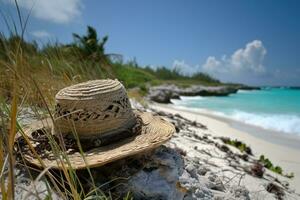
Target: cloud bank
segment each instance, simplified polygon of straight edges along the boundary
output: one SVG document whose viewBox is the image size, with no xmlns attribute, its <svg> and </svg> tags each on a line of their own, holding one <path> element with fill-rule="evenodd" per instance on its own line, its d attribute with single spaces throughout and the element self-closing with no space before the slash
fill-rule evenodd
<svg viewBox="0 0 300 200">
<path fill-rule="evenodd" d="M 172 69 L 176 69 L 180 71 L 182 74 L 187 75 L 193 75 L 191 74 L 195 73 L 199 71 L 199 65 L 193 66 L 192 66 L 188 64 L 183 60 L 174 60 L 172 67 Z"/>
<path fill-rule="evenodd" d="M 18 0 L 18 3 L 19 7 L 23 8 L 29 11 L 30 10 L 32 9 L 32 15 L 37 18 L 43 20 L 49 21 L 54 23 L 65 24 L 74 21 L 79 17 L 81 16 L 82 4 L 81 0 Z M 14 0 L 7 0 L 12 4 L 14 4 Z"/>
<path fill-rule="evenodd" d="M 202 72 L 207 73 L 211 75 L 216 78 L 220 79 L 221 81 L 251 83 L 258 84 L 257 80 L 265 78 L 270 76 L 274 77 L 274 74 L 270 73 L 263 64 L 265 56 L 267 53 L 267 51 L 263 44 L 261 40 L 253 40 L 245 45 L 245 47 L 235 50 L 230 56 L 224 55 L 219 58 L 214 56 L 210 56 L 205 60 L 204 64 L 190 65 L 183 60 L 174 60 L 172 68 L 180 69 L 181 73 L 188 75 L 198 72 Z"/>
<path fill-rule="evenodd" d="M 253 74 L 258 75 L 262 74 L 266 72 L 266 68 L 263 64 L 264 58 L 267 52 L 266 48 L 263 45 L 262 41 L 258 40 L 253 40 L 255 41 L 250 42 L 243 48 L 237 50 L 229 57 L 223 55 L 220 60 L 213 56 L 209 56 L 206 60 L 202 67 L 203 71 L 207 72 L 214 75 L 227 74 L 239 75 L 244 74 L 249 74 L 249 73 Z"/>
</svg>

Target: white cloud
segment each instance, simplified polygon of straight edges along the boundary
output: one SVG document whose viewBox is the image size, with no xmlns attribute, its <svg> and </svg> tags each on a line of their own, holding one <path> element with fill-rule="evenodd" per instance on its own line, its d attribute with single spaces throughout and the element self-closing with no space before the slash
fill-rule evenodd
<svg viewBox="0 0 300 200">
<path fill-rule="evenodd" d="M 40 19 L 53 22 L 56 23 L 68 23 L 75 20 L 81 15 L 82 4 L 81 0 L 18 0 L 19 7 L 29 10 L 32 8 L 32 15 L 37 18 Z M 7 0 L 11 3 L 14 4 L 14 0 Z"/>
<path fill-rule="evenodd" d="M 32 35 L 37 38 L 48 38 L 52 35 L 46 31 L 42 30 L 37 30 L 30 33 L 32 34 Z"/>
<path fill-rule="evenodd" d="M 215 58 L 217 57 L 212 56 L 208 57 L 206 61 L 202 67 L 203 71 L 216 75 L 227 74 L 234 74 L 236 75 L 249 73 L 258 74 L 263 74 L 266 70 L 263 65 L 263 61 L 267 51 L 260 40 L 255 40 L 245 45 L 245 48 L 237 49 L 229 58 L 225 55 L 220 59 Z"/>
<path fill-rule="evenodd" d="M 183 60 L 174 60 L 172 67 L 173 69 L 177 69 L 182 73 L 186 75 L 190 75 L 194 73 L 199 71 L 199 67 L 198 65 L 194 66 L 191 66 L 188 64 Z"/>
<path fill-rule="evenodd" d="M 209 56 L 206 61 L 207 62 L 203 65 L 203 69 L 206 71 L 211 72 L 216 70 L 220 71 L 225 70 L 225 69 L 221 67 L 221 62 L 217 60 L 214 56 Z"/>
</svg>

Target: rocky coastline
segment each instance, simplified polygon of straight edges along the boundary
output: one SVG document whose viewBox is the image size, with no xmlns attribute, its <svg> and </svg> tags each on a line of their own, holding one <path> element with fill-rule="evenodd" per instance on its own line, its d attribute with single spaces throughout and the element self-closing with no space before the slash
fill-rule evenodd
<svg viewBox="0 0 300 200">
<path fill-rule="evenodd" d="M 171 99 L 180 99 L 180 96 L 227 96 L 231 94 L 235 93 L 239 90 L 257 90 L 261 89 L 259 87 L 255 87 L 243 85 L 238 85 L 230 86 L 232 85 L 216 86 L 215 86 L 192 85 L 188 87 L 185 88 L 176 86 L 177 85 L 172 84 L 170 85 L 161 85 L 153 87 L 152 86 L 149 90 L 148 96 L 147 96 L 149 100 L 159 103 L 171 103 Z"/>
</svg>

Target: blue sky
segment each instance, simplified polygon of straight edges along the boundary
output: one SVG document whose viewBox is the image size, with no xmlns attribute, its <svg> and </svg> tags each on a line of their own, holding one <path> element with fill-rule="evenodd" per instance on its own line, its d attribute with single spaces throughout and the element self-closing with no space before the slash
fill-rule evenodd
<svg viewBox="0 0 300 200">
<path fill-rule="evenodd" d="M 228 0 L 224 1 L 214 0 L 129 0 L 33 0 L 18 0 L 19 4 L 24 15 L 33 7 L 26 35 L 27 39 L 35 39 L 42 43 L 57 40 L 62 43 L 72 41 L 72 32 L 84 33 L 87 25 L 93 25 L 98 31 L 100 36 L 109 35 L 109 40 L 106 47 L 107 52 L 122 54 L 125 59 L 131 59 L 135 57 L 139 64 L 155 66 L 179 67 L 183 72 L 188 74 L 199 71 L 208 73 L 224 81 L 231 82 L 241 82 L 254 85 L 300 85 L 300 1 L 294 0 L 279 1 L 275 0 Z M 0 6 L 3 13 L 16 13 L 11 0 L 0 0 Z M 0 26 L 2 31 L 6 28 L 2 19 Z"/>
</svg>

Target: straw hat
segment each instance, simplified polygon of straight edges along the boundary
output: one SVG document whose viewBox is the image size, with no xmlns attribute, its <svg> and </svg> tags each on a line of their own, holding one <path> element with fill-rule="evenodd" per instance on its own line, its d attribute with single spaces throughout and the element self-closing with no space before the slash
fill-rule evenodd
<svg viewBox="0 0 300 200">
<path fill-rule="evenodd" d="M 104 80 L 94 80 L 70 86 L 59 91 L 56 96 L 56 107 L 53 119 L 49 118 L 31 124 L 24 132 L 27 137 L 20 136 L 17 140 L 18 151 L 22 153 L 27 162 L 40 167 L 46 167 L 61 168 L 62 165 L 76 169 L 100 166 L 125 157 L 148 151 L 157 147 L 171 138 L 175 130 L 174 126 L 160 117 L 147 112 L 134 111 L 132 109 L 124 87 L 119 81 L 115 80 L 106 79 Z M 64 148 L 64 151 L 56 151 L 52 146 L 58 143 L 63 144 L 60 148 Z M 82 145 L 77 145 L 79 140 Z"/>
</svg>

